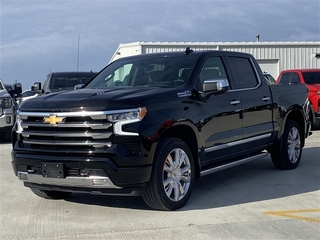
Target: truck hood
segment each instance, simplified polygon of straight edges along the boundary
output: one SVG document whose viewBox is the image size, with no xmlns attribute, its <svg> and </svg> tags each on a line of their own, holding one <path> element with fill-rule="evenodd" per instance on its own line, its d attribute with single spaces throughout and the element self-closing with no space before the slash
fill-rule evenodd
<svg viewBox="0 0 320 240">
<path fill-rule="evenodd" d="M 49 112 L 49 111 L 56 112 L 67 111 L 65 112 L 74 111 L 83 111 L 87 110 L 94 111 L 111 110 L 118 109 L 135 108 L 144 105 L 146 99 L 152 95 L 153 99 L 157 94 L 165 94 L 165 92 L 172 91 L 172 89 L 152 88 L 133 88 L 121 88 L 99 89 L 82 89 L 48 94 L 34 98 L 24 102 L 19 106 L 19 110 L 26 112 L 30 111 Z"/>
<path fill-rule="evenodd" d="M 307 86 L 310 91 L 319 91 L 320 89 L 320 84 L 311 84 L 313 85 L 310 84 L 308 85 Z"/>
</svg>

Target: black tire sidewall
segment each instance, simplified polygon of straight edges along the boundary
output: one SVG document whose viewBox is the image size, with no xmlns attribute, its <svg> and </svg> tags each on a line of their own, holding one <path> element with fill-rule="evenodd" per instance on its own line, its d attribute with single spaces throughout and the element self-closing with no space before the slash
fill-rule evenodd
<svg viewBox="0 0 320 240">
<path fill-rule="evenodd" d="M 299 126 L 296 122 L 288 120 L 287 125 L 286 125 L 283 137 L 282 145 L 281 149 L 283 165 L 285 166 L 285 169 L 293 169 L 297 167 L 299 165 L 301 157 L 302 151 L 302 139 L 301 130 Z M 292 128 L 296 128 L 298 130 L 300 138 L 300 152 L 297 161 L 294 163 L 291 162 L 288 155 L 288 140 L 289 134 Z"/>
<path fill-rule="evenodd" d="M 154 162 L 154 170 L 153 175 L 154 179 L 154 184 L 156 184 L 157 191 L 165 208 L 172 210 L 180 208 L 186 204 L 189 199 L 191 195 L 194 184 L 195 178 L 195 170 L 193 157 L 191 152 L 187 145 L 183 141 L 179 139 L 169 138 L 165 138 L 160 141 L 158 151 L 156 151 Z M 165 190 L 163 186 L 163 178 L 164 164 L 167 156 L 174 148 L 179 148 L 183 150 L 187 155 L 189 159 L 191 167 L 191 180 L 189 188 L 187 194 L 180 200 L 176 202 L 171 200 L 166 194 Z"/>
</svg>

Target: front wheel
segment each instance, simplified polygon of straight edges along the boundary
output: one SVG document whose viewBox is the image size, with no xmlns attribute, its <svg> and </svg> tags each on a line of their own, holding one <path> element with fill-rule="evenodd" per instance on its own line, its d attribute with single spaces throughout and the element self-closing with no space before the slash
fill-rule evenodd
<svg viewBox="0 0 320 240">
<path fill-rule="evenodd" d="M 187 145 L 182 140 L 173 138 L 165 138 L 160 140 L 153 162 L 153 168 L 151 178 L 147 186 L 146 192 L 143 196 L 144 200 L 149 207 L 159 210 L 172 210 L 180 208 L 185 205 L 190 197 L 195 179 L 195 170 L 193 157 L 191 152 Z"/>
<path fill-rule="evenodd" d="M 42 190 L 35 188 L 31 188 L 31 191 L 36 195 L 42 198 L 49 199 L 63 199 L 71 195 L 71 192 L 67 192 L 53 191 Z"/>
<path fill-rule="evenodd" d="M 298 124 L 294 121 L 288 120 L 285 126 L 285 128 L 280 145 L 275 147 L 271 152 L 271 157 L 274 165 L 279 169 L 295 169 L 299 164 L 301 158 L 302 148 L 302 136 L 300 128 Z"/>
</svg>

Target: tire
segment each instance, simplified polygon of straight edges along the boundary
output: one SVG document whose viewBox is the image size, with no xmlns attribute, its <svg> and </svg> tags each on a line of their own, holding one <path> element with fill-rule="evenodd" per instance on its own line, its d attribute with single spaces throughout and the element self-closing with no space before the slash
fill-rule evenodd
<svg viewBox="0 0 320 240">
<path fill-rule="evenodd" d="M 71 192 L 67 192 L 53 191 L 42 190 L 35 188 L 31 188 L 32 192 L 36 195 L 42 198 L 49 199 L 63 199 L 71 195 Z"/>
<path fill-rule="evenodd" d="M 3 131 L 5 132 L 0 132 L 0 140 L 4 142 L 11 142 L 11 131 Z"/>
<path fill-rule="evenodd" d="M 311 126 L 313 130 L 319 130 L 320 128 L 320 120 L 317 118 L 316 117 L 313 111 L 314 110 L 310 110 L 310 116 Z"/>
<path fill-rule="evenodd" d="M 147 185 L 146 192 L 143 196 L 143 199 L 150 208 L 158 210 L 174 210 L 180 208 L 186 204 L 191 195 L 195 179 L 195 170 L 193 157 L 189 148 L 182 140 L 173 138 L 163 138 L 158 144 L 153 163 L 153 168 L 151 178 Z"/>
<path fill-rule="evenodd" d="M 271 156 L 273 164 L 279 169 L 284 169 L 288 170 L 291 169 L 295 169 L 299 165 L 301 157 L 302 151 L 302 136 L 300 128 L 298 124 L 294 121 L 288 120 L 286 124 L 284 132 L 281 141 L 280 145 L 271 151 Z"/>
</svg>

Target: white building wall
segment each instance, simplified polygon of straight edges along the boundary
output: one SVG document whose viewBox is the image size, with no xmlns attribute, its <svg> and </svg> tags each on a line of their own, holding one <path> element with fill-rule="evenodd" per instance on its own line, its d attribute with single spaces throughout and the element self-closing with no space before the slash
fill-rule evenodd
<svg viewBox="0 0 320 240">
<path fill-rule="evenodd" d="M 235 42 L 231 43 L 223 42 L 133 42 L 135 43 L 120 44 L 116 52 L 113 56 L 110 61 L 113 61 L 121 57 L 130 56 L 140 54 L 145 54 L 163 52 L 184 51 L 187 46 L 196 51 L 203 50 L 219 50 L 244 52 L 252 54 L 257 60 L 262 70 L 270 73 L 276 78 L 281 70 L 299 68 L 320 68 L 320 56 L 316 57 L 316 53 L 320 54 L 320 42 Z"/>
</svg>

